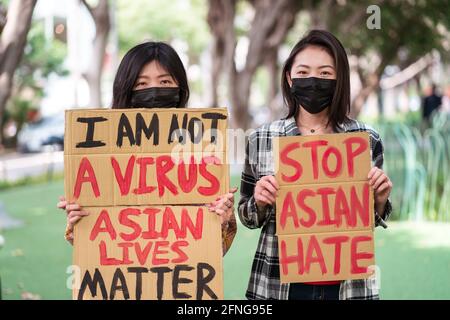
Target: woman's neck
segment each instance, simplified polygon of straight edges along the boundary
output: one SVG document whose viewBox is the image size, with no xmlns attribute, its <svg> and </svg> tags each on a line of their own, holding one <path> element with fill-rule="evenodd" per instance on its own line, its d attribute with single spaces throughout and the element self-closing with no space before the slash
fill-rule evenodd
<svg viewBox="0 0 450 320">
<path fill-rule="evenodd" d="M 301 131 L 314 129 L 316 131 L 327 132 L 331 130 L 330 125 L 326 126 L 329 120 L 328 115 L 328 110 L 326 109 L 319 113 L 315 114 L 311 114 L 306 111 L 300 106 L 296 122 L 298 127 Z"/>
</svg>

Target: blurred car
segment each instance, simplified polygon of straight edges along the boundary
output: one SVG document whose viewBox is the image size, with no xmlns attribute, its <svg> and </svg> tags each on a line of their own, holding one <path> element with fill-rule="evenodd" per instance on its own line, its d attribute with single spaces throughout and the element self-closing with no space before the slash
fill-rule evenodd
<svg viewBox="0 0 450 320">
<path fill-rule="evenodd" d="M 59 113 L 52 116 L 44 117 L 37 122 L 24 125 L 18 136 L 18 151 L 23 153 L 32 152 L 39 152 L 59 150 L 63 150 L 64 140 L 64 113 Z"/>
</svg>

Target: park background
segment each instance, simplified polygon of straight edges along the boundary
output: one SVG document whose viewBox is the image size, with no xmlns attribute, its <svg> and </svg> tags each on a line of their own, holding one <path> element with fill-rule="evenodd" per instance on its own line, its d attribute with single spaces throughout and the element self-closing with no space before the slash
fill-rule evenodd
<svg viewBox="0 0 450 320">
<path fill-rule="evenodd" d="M 328 29 L 340 39 L 347 50 L 351 67 L 352 116 L 370 124 L 381 133 L 385 148 L 385 169 L 394 183 L 392 198 L 394 209 L 388 229 L 376 229 L 376 260 L 381 269 L 381 299 L 450 299 L 450 75 L 450 1 L 390 0 L 357 1 L 343 0 L 175 0 L 171 1 L 155 0 L 0 0 L 0 263 L 1 299 L 71 299 L 71 293 L 66 284 L 72 249 L 64 239 L 65 214 L 55 208 L 58 196 L 63 194 L 61 135 L 64 129 L 63 111 L 68 108 L 110 106 L 112 82 L 120 59 L 132 46 L 147 40 L 167 41 L 178 51 L 187 70 L 192 94 L 189 107 L 228 106 L 232 128 L 253 128 L 285 115 L 279 88 L 281 66 L 295 43 L 311 28 Z M 232 247 L 224 259 L 225 299 L 244 299 L 252 261 L 260 231 L 247 229 L 238 222 L 238 232 Z M 422 118 L 422 97 L 429 95 L 432 84 L 437 84 L 437 94 L 443 96 L 441 107 L 428 119 Z M 232 185 L 239 186 L 240 166 L 232 166 Z"/>
</svg>

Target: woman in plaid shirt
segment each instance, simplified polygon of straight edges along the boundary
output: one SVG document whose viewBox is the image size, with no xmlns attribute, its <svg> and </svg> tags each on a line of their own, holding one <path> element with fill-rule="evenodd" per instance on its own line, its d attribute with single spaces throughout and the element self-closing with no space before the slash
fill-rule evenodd
<svg viewBox="0 0 450 320">
<path fill-rule="evenodd" d="M 319 30 L 312 30 L 296 44 L 286 62 L 282 74 L 282 90 L 285 103 L 289 110 L 286 118 L 264 125 L 256 130 L 250 135 L 246 149 L 246 160 L 241 180 L 241 198 L 239 202 L 239 217 L 242 223 L 249 228 L 262 228 L 260 237 L 253 263 L 246 298 L 254 299 L 379 299 L 378 286 L 374 279 L 354 280 L 305 284 L 301 283 L 281 284 L 280 277 L 275 212 L 275 198 L 279 187 L 274 176 L 274 157 L 272 151 L 272 137 L 284 136 L 326 134 L 348 132 L 367 131 L 370 136 L 372 163 L 373 167 L 368 174 L 369 182 L 374 190 L 375 214 L 375 225 L 386 227 L 384 220 L 388 219 L 392 209 L 389 197 L 393 185 L 382 169 L 383 161 L 383 146 L 380 136 L 376 131 L 364 124 L 348 117 L 350 109 L 350 75 L 347 55 L 341 43 L 330 32 Z"/>
</svg>

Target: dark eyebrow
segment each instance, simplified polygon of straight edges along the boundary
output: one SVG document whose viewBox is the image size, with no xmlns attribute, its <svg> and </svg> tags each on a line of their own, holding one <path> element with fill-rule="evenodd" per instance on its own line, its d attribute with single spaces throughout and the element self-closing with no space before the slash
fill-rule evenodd
<svg viewBox="0 0 450 320">
<path fill-rule="evenodd" d="M 318 68 L 319 69 L 326 68 L 328 67 L 334 69 L 334 67 L 330 65 L 323 65 Z M 297 68 L 300 67 L 308 68 L 309 70 L 310 66 L 302 64 L 300 64 L 296 66 Z"/>
<path fill-rule="evenodd" d="M 323 65 L 319 67 L 319 69 L 326 68 L 328 67 L 334 69 L 334 67 L 330 65 Z"/>
<path fill-rule="evenodd" d="M 161 74 L 163 75 L 159 75 L 158 78 L 168 77 L 172 77 L 171 76 L 170 74 Z M 145 79 L 149 79 L 149 77 L 145 75 L 140 75 L 139 74 L 138 79 L 144 78 Z"/>
<path fill-rule="evenodd" d="M 296 66 L 296 68 L 301 67 L 310 68 L 310 66 L 302 64 L 300 64 Z"/>
</svg>

